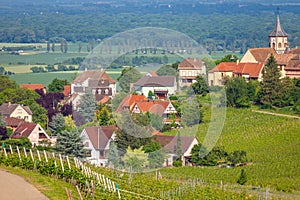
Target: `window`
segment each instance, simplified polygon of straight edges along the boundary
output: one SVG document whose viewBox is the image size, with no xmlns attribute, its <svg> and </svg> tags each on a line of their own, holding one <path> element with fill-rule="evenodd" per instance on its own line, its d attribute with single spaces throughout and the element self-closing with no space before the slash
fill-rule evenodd
<svg viewBox="0 0 300 200">
<path fill-rule="evenodd" d="M 211 86 L 214 86 L 213 80 L 211 80 Z"/>
<path fill-rule="evenodd" d="M 280 43 L 278 43 L 278 48 L 281 48 L 282 46 L 282 44 Z"/>
<path fill-rule="evenodd" d="M 85 152 L 85 157 L 91 157 L 92 155 L 91 154 L 91 150 L 88 150 L 88 148 Z"/>
<path fill-rule="evenodd" d="M 272 43 L 272 48 L 275 48 L 276 47 L 275 43 Z"/>
<path fill-rule="evenodd" d="M 18 114 L 22 114 L 22 109 L 18 109 L 17 112 Z"/>
</svg>

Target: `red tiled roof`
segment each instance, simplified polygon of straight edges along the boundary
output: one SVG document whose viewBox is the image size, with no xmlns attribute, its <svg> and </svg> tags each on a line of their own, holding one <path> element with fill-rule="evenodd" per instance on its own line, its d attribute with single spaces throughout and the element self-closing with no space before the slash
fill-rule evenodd
<svg viewBox="0 0 300 200">
<path fill-rule="evenodd" d="M 177 136 L 176 136 L 157 135 L 153 137 L 162 147 L 166 152 L 170 153 L 174 153 L 176 152 L 177 140 Z M 195 138 L 196 137 L 188 136 L 181 136 L 181 146 L 182 154 L 184 154 L 188 149 L 191 145 Z"/>
<path fill-rule="evenodd" d="M 271 54 L 273 54 L 275 56 L 277 54 L 275 50 L 272 48 L 253 48 L 248 50 L 250 51 L 250 52 L 253 56 L 257 62 L 261 63 L 265 63 Z"/>
<path fill-rule="evenodd" d="M 144 113 L 148 112 L 159 115 L 161 116 L 167 108 L 170 102 L 164 101 L 146 101 L 142 102 L 137 102 L 136 104 L 140 110 L 140 111 Z"/>
<path fill-rule="evenodd" d="M 64 97 L 69 97 L 71 94 L 71 85 L 66 85 L 63 87 L 63 91 Z"/>
<path fill-rule="evenodd" d="M 88 79 L 99 80 L 108 80 L 110 84 L 113 83 L 117 82 L 111 78 L 104 70 L 88 70 L 79 75 L 73 82 L 74 83 L 81 83 L 87 80 Z"/>
<path fill-rule="evenodd" d="M 14 138 L 25 137 L 29 137 L 32 132 L 37 125 L 37 124 L 29 122 L 22 122 L 17 128 L 14 132 L 11 137 Z"/>
<path fill-rule="evenodd" d="M 104 104 L 108 103 L 111 99 L 109 98 L 111 97 L 105 96 L 99 101 L 99 103 Z"/>
<path fill-rule="evenodd" d="M 292 49 L 287 53 L 294 54 L 300 54 L 300 48 L 294 48 L 296 49 Z"/>
<path fill-rule="evenodd" d="M 7 126 L 12 127 L 16 127 L 21 123 L 25 121 L 23 120 L 18 118 L 10 117 L 6 117 L 4 118 L 6 125 Z"/>
<path fill-rule="evenodd" d="M 22 84 L 21 83 L 20 88 L 27 88 L 27 89 L 35 91 L 36 90 L 44 89 L 46 87 L 42 84 Z"/>
<path fill-rule="evenodd" d="M 205 63 L 200 60 L 201 59 L 195 58 L 189 58 L 185 59 L 181 62 L 180 62 L 178 66 L 178 70 L 183 69 L 202 69 L 202 68 L 204 64 Z"/>
<path fill-rule="evenodd" d="M 84 128 L 92 144 L 95 149 L 104 149 L 111 138 L 113 134 L 117 129 L 117 127 L 115 126 L 92 126 L 90 127 L 86 127 Z"/>
<path fill-rule="evenodd" d="M 117 111 L 118 112 L 122 111 L 124 108 L 125 107 L 129 108 L 130 110 L 130 108 L 133 104 L 137 102 L 145 101 L 148 99 L 143 95 L 134 95 L 130 94 L 128 95 L 123 99 L 118 108 Z"/>
<path fill-rule="evenodd" d="M 232 72 L 236 74 L 249 74 L 250 77 L 254 77 L 255 78 L 259 77 L 259 75 L 263 67 L 263 64 L 261 63 L 238 63 L 238 64 L 234 62 L 222 62 L 211 70 L 210 69 L 209 73 L 218 72 Z"/>
</svg>

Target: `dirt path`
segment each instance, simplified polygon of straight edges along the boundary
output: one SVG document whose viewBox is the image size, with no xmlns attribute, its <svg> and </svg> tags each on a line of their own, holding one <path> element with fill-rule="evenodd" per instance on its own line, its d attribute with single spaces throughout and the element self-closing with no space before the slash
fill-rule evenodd
<svg viewBox="0 0 300 200">
<path fill-rule="evenodd" d="M 24 180 L 23 178 L 13 174 L 11 174 L 2 170 L 0 170 L 0 199 L 3 200 L 47 200 L 49 199 L 45 196 L 33 186 Z"/>
<path fill-rule="evenodd" d="M 275 113 L 264 111 L 256 110 L 252 110 L 252 112 L 260 113 L 265 114 L 277 116 L 285 117 L 297 119 L 300 119 L 300 117 L 298 116 L 289 115 L 283 114 Z"/>
</svg>

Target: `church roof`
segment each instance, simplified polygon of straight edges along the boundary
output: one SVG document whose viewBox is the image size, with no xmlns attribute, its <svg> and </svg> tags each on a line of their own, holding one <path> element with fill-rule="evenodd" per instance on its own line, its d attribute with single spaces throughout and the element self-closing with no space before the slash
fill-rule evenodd
<svg viewBox="0 0 300 200">
<path fill-rule="evenodd" d="M 281 26 L 280 22 L 279 15 L 277 15 L 277 21 L 275 26 L 271 33 L 270 32 L 269 37 L 287 37 L 288 35 L 283 29 Z"/>
</svg>

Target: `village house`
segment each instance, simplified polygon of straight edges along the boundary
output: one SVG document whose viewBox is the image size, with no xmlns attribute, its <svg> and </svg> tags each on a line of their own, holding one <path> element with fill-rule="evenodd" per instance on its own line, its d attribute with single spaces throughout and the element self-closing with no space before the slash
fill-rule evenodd
<svg viewBox="0 0 300 200">
<path fill-rule="evenodd" d="M 251 80 L 255 80 L 262 81 L 263 77 L 263 69 L 268 60 L 271 55 L 273 55 L 278 65 L 281 75 L 281 77 L 300 78 L 300 51 L 298 48 L 290 50 L 288 43 L 288 36 L 281 26 L 279 17 L 278 15 L 275 27 L 269 35 L 269 48 L 256 48 L 248 49 L 244 56 L 242 57 L 241 61 L 236 63 L 232 62 L 225 62 L 221 63 L 214 68 L 208 72 L 208 82 L 210 86 L 220 86 L 224 85 L 224 78 L 240 77 L 244 77 L 247 81 Z"/>
<path fill-rule="evenodd" d="M 25 106 L 17 104 L 13 104 L 9 102 L 8 103 L 4 103 L 0 106 L 0 110 L 1 114 L 5 117 L 12 117 L 22 119 L 24 119 L 24 121 L 31 122 L 32 122 L 32 112 L 28 106 Z"/>
<path fill-rule="evenodd" d="M 179 87 L 187 86 L 191 86 L 191 84 L 196 82 L 195 79 L 198 75 L 201 75 L 205 76 L 206 74 L 206 66 L 204 62 L 197 58 L 187 58 L 178 64 L 179 80 Z"/>
<path fill-rule="evenodd" d="M 80 96 L 84 95 L 85 93 L 90 92 L 95 95 L 96 102 L 100 102 L 103 98 L 107 98 L 112 99 L 116 93 L 116 81 L 111 78 L 103 69 L 99 70 L 87 70 L 81 74 L 72 82 L 71 87 L 71 96 L 73 108 L 75 111 L 80 102 Z"/>
<path fill-rule="evenodd" d="M 33 91 L 40 90 L 42 90 L 45 95 L 46 93 L 46 87 L 42 84 L 32 84 L 28 83 L 30 84 L 21 84 L 20 86 L 21 90 L 22 88 L 26 88 Z"/>
<path fill-rule="evenodd" d="M 81 133 L 80 135 L 83 143 L 87 152 L 86 158 L 88 162 L 97 166 L 106 166 L 108 162 L 108 151 L 110 147 L 110 143 L 115 137 L 115 131 L 117 130 L 117 126 L 93 126 L 89 127 L 85 127 Z"/>
<path fill-rule="evenodd" d="M 130 94 L 123 99 L 118 108 L 117 111 L 118 112 L 126 111 L 127 110 L 134 114 L 145 113 L 149 112 L 150 113 L 156 114 L 162 117 L 163 118 L 163 122 L 164 124 L 168 124 L 173 122 L 173 119 L 169 119 L 171 114 L 175 114 L 176 120 L 175 118 L 175 123 L 179 123 L 180 121 L 179 117 L 176 115 L 178 114 L 175 108 L 169 100 L 150 100 L 146 97 L 143 95 L 134 95 Z"/>
<path fill-rule="evenodd" d="M 177 136 L 155 135 L 157 136 L 154 136 L 154 140 L 157 141 L 167 155 L 167 157 L 163 165 L 165 167 L 172 166 L 174 161 L 178 160 L 177 159 L 176 151 L 177 147 Z M 183 165 L 185 166 L 189 166 L 193 163 L 190 162 L 191 158 L 191 153 L 192 149 L 194 146 L 199 144 L 199 143 L 196 137 L 188 136 L 182 136 L 180 137 L 181 141 L 181 153 L 182 157 L 181 157 Z"/>
<path fill-rule="evenodd" d="M 4 118 L 4 119 L 6 123 L 6 127 L 12 129 L 13 133 L 11 136 L 12 139 L 17 139 L 23 137 L 27 137 L 32 144 L 32 146 L 45 145 L 45 143 L 51 142 L 50 138 L 43 128 L 38 124 L 30 122 L 27 122 L 17 118 L 9 117 Z"/>
<path fill-rule="evenodd" d="M 134 92 L 145 95 L 146 97 L 149 93 L 149 91 L 153 92 L 154 95 L 158 98 L 163 99 L 167 99 L 168 96 L 173 95 L 174 95 L 177 89 L 176 77 L 174 76 L 158 76 L 156 73 L 150 72 L 136 82 L 132 84 L 131 85 L 131 91 Z"/>
</svg>

